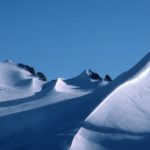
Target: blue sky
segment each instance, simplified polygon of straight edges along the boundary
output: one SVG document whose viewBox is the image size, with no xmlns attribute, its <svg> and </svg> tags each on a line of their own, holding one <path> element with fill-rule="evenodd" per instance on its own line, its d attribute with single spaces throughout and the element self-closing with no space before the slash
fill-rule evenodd
<svg viewBox="0 0 150 150">
<path fill-rule="evenodd" d="M 97 72 L 102 76 L 103 76 L 107 73 L 114 77 L 127 70 L 143 57 L 150 49 L 150 0 L 127 0 L 123 1 L 117 0 L 53 0 L 0 0 L 0 60 L 11 59 L 20 62 L 28 64 L 36 68 L 37 71 L 42 71 L 47 75 L 49 79 L 60 77 L 69 78 L 67 77 L 72 77 L 80 73 L 84 69 L 89 68 Z"/>
</svg>

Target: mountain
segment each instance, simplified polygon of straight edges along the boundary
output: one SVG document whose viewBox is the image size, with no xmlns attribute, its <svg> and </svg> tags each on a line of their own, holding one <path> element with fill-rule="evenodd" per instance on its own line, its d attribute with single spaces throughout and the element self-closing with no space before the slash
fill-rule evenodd
<svg viewBox="0 0 150 150">
<path fill-rule="evenodd" d="M 72 143 L 71 150 L 79 150 L 77 149 L 86 150 L 128 150 L 134 150 L 132 149 L 141 150 L 148 150 L 150 147 L 150 87 L 150 53 L 148 53 L 141 61 L 128 71 L 119 76 L 118 78 L 113 81 L 113 85 L 117 83 L 122 83 L 118 87 L 109 94 L 93 111 L 85 120 L 83 127 L 79 131 L 74 138 Z"/>
<path fill-rule="evenodd" d="M 113 81 L 109 75 L 107 75 L 103 78 L 99 75 L 91 70 L 87 69 L 80 73 L 78 76 L 68 79 L 59 78 L 51 81 L 46 81 L 46 76 L 42 73 L 37 73 L 34 68 L 23 64 L 18 64 L 10 60 L 0 63 L 0 134 L 0 150 L 14 150 L 18 149 L 27 150 L 39 150 L 43 149 L 62 150 L 121 150 L 134 150 L 149 150 L 150 144 L 149 130 L 150 128 L 150 108 L 149 110 L 150 102 L 150 83 L 150 52 L 143 59 L 129 70 L 120 75 Z"/>
</svg>

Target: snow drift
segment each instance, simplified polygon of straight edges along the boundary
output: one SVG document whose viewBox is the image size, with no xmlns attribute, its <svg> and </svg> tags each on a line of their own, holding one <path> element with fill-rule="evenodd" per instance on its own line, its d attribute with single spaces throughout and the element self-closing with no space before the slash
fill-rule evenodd
<svg viewBox="0 0 150 150">
<path fill-rule="evenodd" d="M 150 88 L 150 52 L 136 65 L 134 67 L 117 78 L 113 83 L 122 81 L 123 83 L 119 86 L 110 94 L 105 98 L 101 104 L 99 104 L 97 108 L 89 115 L 85 121 L 85 125 L 81 128 L 74 138 L 71 148 L 71 150 L 81 149 L 84 150 L 120 150 L 120 149 L 124 150 L 129 149 L 134 150 L 132 149 L 141 150 L 148 150 L 150 147 Z"/>
</svg>

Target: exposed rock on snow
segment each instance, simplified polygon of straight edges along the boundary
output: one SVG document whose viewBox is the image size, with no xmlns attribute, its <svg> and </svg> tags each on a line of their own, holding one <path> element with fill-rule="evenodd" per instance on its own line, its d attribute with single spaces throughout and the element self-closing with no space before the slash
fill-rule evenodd
<svg viewBox="0 0 150 150">
<path fill-rule="evenodd" d="M 105 81 L 109 82 L 112 81 L 111 77 L 109 75 L 105 75 L 104 81 Z"/>
<path fill-rule="evenodd" d="M 40 78 L 39 79 L 43 81 L 47 81 L 47 79 L 45 75 L 41 72 L 37 72 L 36 76 Z"/>
<path fill-rule="evenodd" d="M 90 70 L 86 70 L 87 75 L 92 79 L 95 80 L 102 80 L 102 78 L 96 73 Z"/>
</svg>

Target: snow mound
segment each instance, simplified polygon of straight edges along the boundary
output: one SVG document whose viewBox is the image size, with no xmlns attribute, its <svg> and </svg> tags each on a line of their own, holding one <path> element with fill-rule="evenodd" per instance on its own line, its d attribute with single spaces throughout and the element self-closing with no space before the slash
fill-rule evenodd
<svg viewBox="0 0 150 150">
<path fill-rule="evenodd" d="M 72 93 L 75 91 L 73 90 L 77 87 L 70 85 L 66 85 L 68 84 L 64 82 L 66 81 L 62 80 L 64 79 L 58 78 L 55 86 L 55 90 L 59 92 Z"/>
<path fill-rule="evenodd" d="M 34 76 L 29 72 L 25 70 L 18 67 L 16 63 L 10 60 L 8 60 L 1 63 L 0 64 L 0 100 L 1 101 L 7 100 L 20 98 L 27 97 L 33 95 L 41 90 L 44 83 L 44 82 L 39 80 L 38 78 Z M 26 92 L 23 91 L 27 90 L 26 91 Z"/>
<path fill-rule="evenodd" d="M 104 99 L 102 103 L 98 105 L 98 106 L 87 118 L 83 126 L 76 135 L 72 143 L 71 150 L 78 150 L 76 149 L 88 150 L 92 149 L 93 150 L 120 150 L 120 149 L 124 150 L 128 149 L 130 150 L 134 149 L 139 150 L 148 150 L 150 146 L 150 103 L 150 53 L 148 53 L 142 60 L 127 72 L 121 75 L 112 83 L 113 85 L 118 84 L 119 86 L 110 94 Z M 117 83 L 121 83 L 120 85 Z"/>
<path fill-rule="evenodd" d="M 107 97 L 94 111 L 86 120 L 98 126 L 102 126 L 105 125 L 105 127 L 118 128 L 123 130 L 127 130 L 131 132 L 148 132 L 150 129 L 150 123 L 149 119 L 150 111 L 149 109 L 150 105 L 150 77 L 149 79 L 150 73 L 150 55 L 147 55 L 144 59 L 129 71 L 128 74 L 130 74 L 130 71 L 134 70 L 135 71 L 133 75 L 124 83 L 120 86 Z M 100 116 L 96 114 L 101 114 Z M 148 60 L 146 59 L 149 58 Z"/>
</svg>

